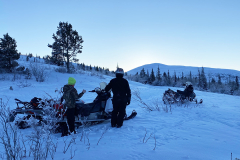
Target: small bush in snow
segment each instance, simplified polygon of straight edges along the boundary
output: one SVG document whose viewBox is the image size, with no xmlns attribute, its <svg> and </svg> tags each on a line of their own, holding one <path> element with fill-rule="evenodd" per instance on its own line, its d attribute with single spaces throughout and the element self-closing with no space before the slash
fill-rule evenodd
<svg viewBox="0 0 240 160">
<path fill-rule="evenodd" d="M 32 84 L 27 81 L 20 81 L 22 82 L 18 82 L 20 83 L 16 85 L 21 88 L 30 87 L 31 85 Z"/>
<path fill-rule="evenodd" d="M 32 130 L 31 134 L 27 135 L 30 146 L 29 155 L 31 155 L 32 154 L 35 160 L 45 160 L 50 156 L 52 160 L 53 159 L 56 151 L 57 145 L 57 143 L 55 139 L 51 134 L 51 126 L 47 124 L 42 123 L 42 125 L 40 126 L 38 126 L 39 122 L 37 119 L 33 118 L 32 118 L 28 120 L 28 124 L 33 128 L 33 132 Z"/>
<path fill-rule="evenodd" d="M 19 73 L 18 74 L 16 70 L 13 71 L 13 76 L 12 81 L 15 81 L 21 79 L 21 75 Z"/>
<path fill-rule="evenodd" d="M 133 90 L 132 96 L 133 94 L 133 99 L 140 103 L 140 105 L 141 107 L 146 109 L 146 110 L 150 112 L 151 111 L 157 110 L 160 111 L 159 105 L 157 104 L 156 106 L 156 101 L 153 105 L 148 103 L 144 102 L 140 95 L 140 91 L 138 89 L 134 91 Z"/>
<path fill-rule="evenodd" d="M 25 78 L 26 79 L 31 79 L 32 77 L 32 75 L 29 69 L 27 67 L 25 71 L 24 70 Z"/>
<path fill-rule="evenodd" d="M 25 142 L 22 137 L 24 137 L 23 136 L 16 125 L 15 126 L 15 122 L 8 122 L 9 116 L 11 112 L 10 111 L 10 110 L 5 103 L 2 102 L 2 99 L 0 99 L 0 124 L 1 128 L 0 135 L 0 145 L 3 145 L 4 149 L 4 155 L 2 155 L 2 158 L 5 159 L 12 160 L 12 159 L 16 160 L 17 159 L 21 159 L 26 156 L 26 151 Z M 6 155 L 6 159 L 5 157 Z"/>
<path fill-rule="evenodd" d="M 5 81 L 6 80 L 10 80 L 10 77 L 4 74 L 5 75 L 0 76 L 0 80 Z"/>
<path fill-rule="evenodd" d="M 32 74 L 36 79 L 37 82 L 44 82 L 47 76 L 47 72 L 45 71 L 45 67 L 39 66 L 38 63 L 32 64 L 34 63 L 30 63 L 30 69 L 32 73 Z"/>
<path fill-rule="evenodd" d="M 67 73 L 67 68 L 65 67 L 58 67 L 54 70 L 57 72 L 62 73 Z"/>
</svg>

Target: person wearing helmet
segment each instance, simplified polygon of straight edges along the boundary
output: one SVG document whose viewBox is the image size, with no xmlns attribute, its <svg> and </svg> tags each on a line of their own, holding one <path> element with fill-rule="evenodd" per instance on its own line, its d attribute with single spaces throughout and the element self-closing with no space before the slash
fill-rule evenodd
<svg viewBox="0 0 240 160">
<path fill-rule="evenodd" d="M 70 133 L 76 133 L 75 128 L 75 105 L 76 99 L 77 99 L 81 98 L 86 91 L 86 90 L 83 89 L 83 90 L 79 95 L 76 89 L 74 88 L 76 81 L 74 78 L 70 77 L 69 76 L 68 83 L 69 84 L 64 85 L 63 90 L 63 95 L 61 99 L 61 102 L 65 101 L 64 104 L 64 108 L 68 110 L 66 111 L 67 117 L 67 122 L 69 127 Z M 62 136 L 64 136 L 69 133 L 63 133 Z"/>
<path fill-rule="evenodd" d="M 183 95 L 184 95 L 184 96 L 189 98 L 190 96 L 193 92 L 193 87 L 191 82 L 187 82 L 185 83 L 185 87 L 184 91 L 177 90 L 177 93 L 179 93 Z"/>
<path fill-rule="evenodd" d="M 128 81 L 127 80 L 123 78 L 124 74 L 124 72 L 122 68 L 117 68 L 116 72 L 116 78 L 112 79 L 109 83 L 105 88 L 106 93 L 107 92 L 112 89 L 113 94 L 113 98 L 112 100 L 113 104 L 113 108 L 111 122 L 111 126 L 114 127 L 120 128 L 123 124 L 123 120 L 126 114 L 126 112 L 125 110 L 127 105 L 129 105 L 131 100 L 131 92 Z"/>
</svg>

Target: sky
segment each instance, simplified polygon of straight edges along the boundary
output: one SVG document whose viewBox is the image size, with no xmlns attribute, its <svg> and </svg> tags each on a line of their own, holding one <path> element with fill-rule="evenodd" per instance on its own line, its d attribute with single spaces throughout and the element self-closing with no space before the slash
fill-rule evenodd
<svg viewBox="0 0 240 160">
<path fill-rule="evenodd" d="M 52 1 L 43 0 L 39 1 L 35 0 L 0 0 L 0 39 L 7 33 L 17 41 L 17 50 L 23 54 L 31 53 L 34 55 L 42 56 L 51 55 L 51 49 L 46 46 L 53 43 L 52 35 L 56 32 L 60 21 L 72 24 L 74 30 L 78 31 L 84 40 L 82 53 L 77 56 L 79 63 L 83 63 L 87 65 L 98 66 L 115 70 L 117 65 L 127 71 L 146 64 L 156 63 L 160 63 L 168 65 L 176 65 L 232 69 L 240 71 L 239 57 L 240 55 L 240 0 L 171 0 L 167 1 L 163 0 L 71 0 L 50 0 Z"/>
</svg>

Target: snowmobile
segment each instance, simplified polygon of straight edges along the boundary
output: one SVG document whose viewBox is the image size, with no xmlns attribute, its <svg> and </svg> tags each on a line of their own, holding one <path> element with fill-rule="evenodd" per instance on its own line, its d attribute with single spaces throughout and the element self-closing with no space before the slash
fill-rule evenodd
<svg viewBox="0 0 240 160">
<path fill-rule="evenodd" d="M 85 103 L 82 99 L 76 100 L 75 111 L 75 126 L 88 125 L 100 123 L 106 120 L 111 119 L 112 107 L 112 97 L 110 92 L 105 92 L 104 89 L 107 84 L 103 81 L 98 88 L 97 86 L 94 90 L 88 92 L 97 93 L 97 96 L 92 103 Z M 64 105 L 60 102 L 51 104 L 50 101 L 44 101 L 40 98 L 35 97 L 29 102 L 23 102 L 18 99 L 15 99 L 17 106 L 17 108 L 11 111 L 9 118 L 9 122 L 13 122 L 17 114 L 24 114 L 24 118 L 20 121 L 15 122 L 20 128 L 24 129 L 30 127 L 25 120 L 27 120 L 31 117 L 37 118 L 41 122 L 45 122 L 46 113 L 54 112 L 53 118 L 56 122 L 55 123 L 61 126 L 66 125 L 67 118 L 66 113 L 66 109 L 64 109 Z M 125 116 L 124 120 L 128 120 L 133 118 L 138 114 L 134 109 L 130 116 Z M 48 111 L 45 110 L 48 106 Z M 50 112 L 49 109 L 49 103 L 50 104 Z"/>
<path fill-rule="evenodd" d="M 177 90 L 177 92 L 174 91 L 170 89 L 170 88 L 163 93 L 163 95 L 162 99 L 164 103 L 164 104 L 168 104 L 181 103 L 182 104 L 186 102 L 195 102 L 197 105 L 197 103 L 201 104 L 203 101 L 201 98 L 199 102 L 198 103 L 196 96 L 196 95 L 193 91 L 193 87 L 191 83 L 192 82 L 186 82 L 186 84 L 184 84 L 185 88 L 185 90 L 183 91 Z"/>
</svg>

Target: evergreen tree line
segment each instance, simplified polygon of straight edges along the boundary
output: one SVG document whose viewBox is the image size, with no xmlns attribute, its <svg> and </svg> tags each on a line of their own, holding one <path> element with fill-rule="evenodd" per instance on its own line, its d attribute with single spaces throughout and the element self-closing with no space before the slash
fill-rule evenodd
<svg viewBox="0 0 240 160">
<path fill-rule="evenodd" d="M 222 81 L 222 78 L 220 74 L 216 77 L 212 77 L 207 79 L 204 71 L 204 67 L 201 68 L 201 70 L 198 70 L 198 75 L 192 75 L 191 71 L 187 74 L 186 75 L 182 72 L 181 76 L 177 76 L 175 71 L 172 77 L 169 72 L 163 72 L 163 74 L 161 74 L 160 69 L 158 66 L 156 73 L 154 73 L 153 68 L 150 73 L 143 68 L 138 74 L 138 72 L 134 75 L 129 75 L 127 78 L 134 81 L 146 84 L 148 84 L 156 86 L 164 86 L 181 87 L 188 81 L 192 83 L 194 88 L 200 90 L 206 91 L 213 92 L 235 95 L 240 95 L 239 84 L 239 77 L 237 76 L 234 77 L 234 80 L 228 79 L 228 81 Z"/>
<path fill-rule="evenodd" d="M 105 75 L 115 74 L 114 73 L 114 71 L 111 71 L 107 68 L 102 67 L 98 66 L 94 66 L 88 65 L 90 66 L 83 64 L 85 63 L 79 63 L 81 64 L 77 64 L 77 69 L 83 70 L 86 71 L 92 71 L 99 72 Z"/>
</svg>

